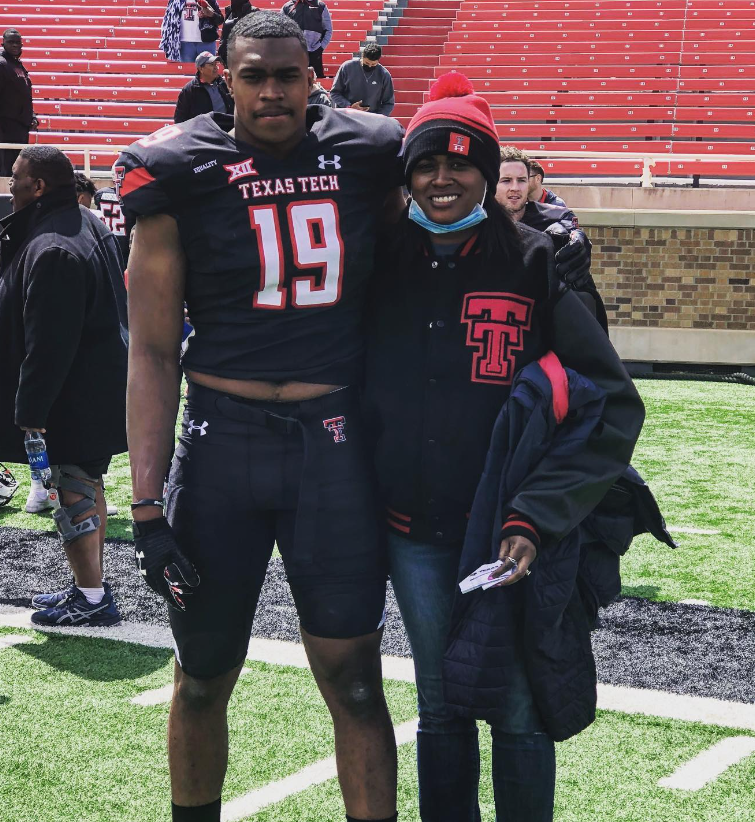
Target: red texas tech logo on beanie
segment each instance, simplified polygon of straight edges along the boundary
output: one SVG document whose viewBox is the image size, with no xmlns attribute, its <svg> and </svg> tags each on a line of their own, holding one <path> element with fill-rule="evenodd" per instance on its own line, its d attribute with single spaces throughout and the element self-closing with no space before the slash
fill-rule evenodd
<svg viewBox="0 0 755 822">
<path fill-rule="evenodd" d="M 449 142 L 448 151 L 461 154 L 465 156 L 469 154 L 470 146 L 470 138 L 456 132 L 451 132 Z"/>
</svg>

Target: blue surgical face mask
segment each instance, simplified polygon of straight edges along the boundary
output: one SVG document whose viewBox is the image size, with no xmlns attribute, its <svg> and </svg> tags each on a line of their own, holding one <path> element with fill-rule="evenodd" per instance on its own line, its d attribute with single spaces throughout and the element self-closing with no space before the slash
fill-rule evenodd
<svg viewBox="0 0 755 822">
<path fill-rule="evenodd" d="M 413 198 L 409 206 L 408 218 L 424 229 L 434 234 L 444 234 L 462 231 L 478 225 L 488 217 L 487 213 L 480 203 L 476 203 L 472 211 L 465 217 L 451 224 L 441 224 L 431 221 Z M 487 184 L 482 198 L 483 202 L 487 191 Z"/>
</svg>

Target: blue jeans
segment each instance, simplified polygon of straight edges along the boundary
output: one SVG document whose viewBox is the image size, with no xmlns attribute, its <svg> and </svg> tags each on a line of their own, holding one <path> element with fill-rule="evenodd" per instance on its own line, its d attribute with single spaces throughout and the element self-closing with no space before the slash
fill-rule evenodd
<svg viewBox="0 0 755 822">
<path fill-rule="evenodd" d="M 478 788 L 480 768 L 477 726 L 474 720 L 453 715 L 443 699 L 442 665 L 456 585 L 460 553 L 459 546 L 444 547 L 415 542 L 390 533 L 388 539 L 391 579 L 412 650 L 418 693 L 419 727 L 417 741 L 420 816 L 423 822 L 479 822 Z M 512 675 L 521 686 L 508 708 L 506 720 L 491 726 L 492 744 L 492 772 L 497 822 L 552 822 L 555 780 L 555 747 L 552 739 L 544 732 L 522 661 Z"/>
<path fill-rule="evenodd" d="M 216 41 L 207 43 L 203 42 L 196 42 L 180 41 L 180 61 L 186 63 L 191 63 L 195 62 L 197 56 L 202 52 L 207 51 L 214 55 L 216 54 Z"/>
</svg>

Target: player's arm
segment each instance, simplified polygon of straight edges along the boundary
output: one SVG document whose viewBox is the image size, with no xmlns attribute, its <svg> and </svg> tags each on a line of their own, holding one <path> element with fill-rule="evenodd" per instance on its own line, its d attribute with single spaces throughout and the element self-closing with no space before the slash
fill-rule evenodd
<svg viewBox="0 0 755 822">
<path fill-rule="evenodd" d="M 129 259 L 129 317 L 130 337 L 127 400 L 127 427 L 134 499 L 162 499 L 165 474 L 171 457 L 180 390 L 179 358 L 183 323 L 183 308 L 186 262 L 175 219 L 166 215 L 138 217 L 134 240 Z M 134 519 L 140 521 L 161 516 L 161 508 L 135 508 Z"/>
<path fill-rule="evenodd" d="M 138 218 L 130 259 L 129 321 L 131 328 L 127 398 L 127 430 L 131 465 L 134 500 L 161 500 L 165 475 L 171 455 L 180 389 L 179 355 L 183 322 L 183 303 L 186 263 L 175 220 L 165 214 Z M 199 583 L 199 577 L 193 565 L 181 550 L 160 506 L 145 505 L 133 509 L 135 556 L 138 570 L 150 587 L 176 609 L 185 610 L 192 591 Z"/>
</svg>

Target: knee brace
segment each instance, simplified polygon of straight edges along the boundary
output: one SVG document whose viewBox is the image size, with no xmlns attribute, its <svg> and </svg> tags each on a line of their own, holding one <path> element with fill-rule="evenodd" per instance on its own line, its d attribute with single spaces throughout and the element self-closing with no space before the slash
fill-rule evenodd
<svg viewBox="0 0 755 822">
<path fill-rule="evenodd" d="M 84 499 L 78 501 L 69 506 L 63 506 L 62 495 L 60 495 L 60 507 L 53 512 L 53 517 L 55 521 L 61 543 L 67 545 L 87 534 L 95 532 L 99 529 L 101 522 L 99 517 L 96 513 L 84 519 L 78 523 L 72 523 L 74 518 L 95 507 L 96 491 L 100 484 L 101 480 L 94 480 L 82 474 L 81 469 L 72 465 L 61 465 L 58 486 L 59 492 L 68 491 L 84 495 Z"/>
</svg>

